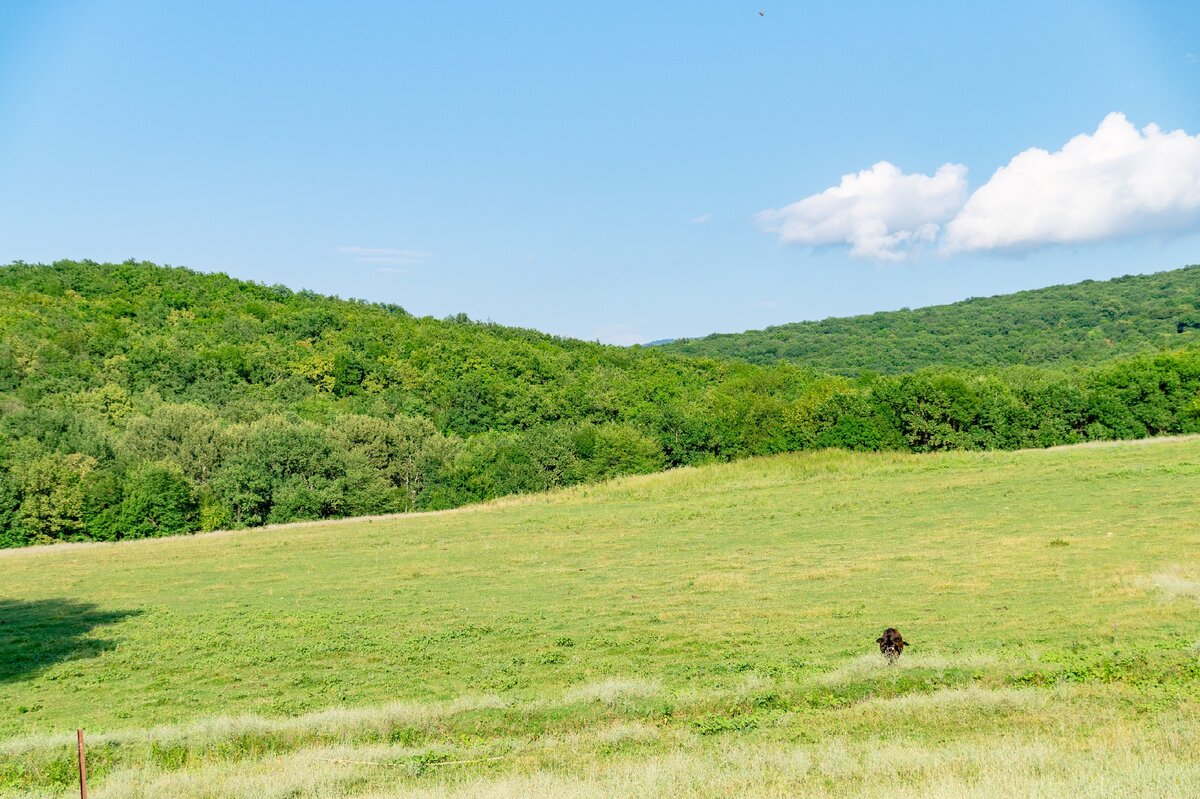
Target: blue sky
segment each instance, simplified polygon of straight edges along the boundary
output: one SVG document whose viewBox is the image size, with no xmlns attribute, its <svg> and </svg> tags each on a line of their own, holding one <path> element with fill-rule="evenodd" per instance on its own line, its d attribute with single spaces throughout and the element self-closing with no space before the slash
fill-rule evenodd
<svg viewBox="0 0 1200 799">
<path fill-rule="evenodd" d="M 143 259 L 334 294 L 399 303 L 418 315 L 457 313 L 579 337 L 625 343 L 934 303 L 1083 279 L 1173 268 L 1200 261 L 1200 6 L 1191 2 L 825 3 L 771 2 L 441 3 L 9 2 L 0 4 L 0 260 Z"/>
</svg>

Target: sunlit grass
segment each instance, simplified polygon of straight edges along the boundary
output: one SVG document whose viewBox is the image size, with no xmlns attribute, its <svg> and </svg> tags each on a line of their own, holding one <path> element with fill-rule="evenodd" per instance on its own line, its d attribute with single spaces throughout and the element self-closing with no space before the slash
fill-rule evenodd
<svg viewBox="0 0 1200 799">
<path fill-rule="evenodd" d="M 936 455 L 809 453 L 639 477 L 439 515 L 11 553 L 0 556 L 0 787 L 5 795 L 69 796 L 72 730 L 84 725 L 92 745 L 96 797 L 637 796 L 1058 796 L 1189 795 L 1200 782 L 1200 656 L 1200 582 L 1200 438 L 1139 445 Z M 885 626 L 898 626 L 913 644 L 893 668 L 880 657 L 873 640 Z"/>
</svg>

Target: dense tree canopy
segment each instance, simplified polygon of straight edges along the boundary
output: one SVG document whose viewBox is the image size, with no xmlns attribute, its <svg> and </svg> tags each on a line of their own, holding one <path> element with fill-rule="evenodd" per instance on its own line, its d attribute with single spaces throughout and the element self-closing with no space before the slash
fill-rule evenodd
<svg viewBox="0 0 1200 799">
<path fill-rule="evenodd" d="M 702 462 L 818 447 L 886 449 L 1012 448 L 1200 430 L 1200 350 L 1154 352 L 1068 372 L 1015 367 L 987 372 L 935 367 L 893 377 L 867 373 L 853 379 L 788 364 L 761 365 L 683 356 L 653 348 L 607 346 L 457 318 L 416 318 L 397 306 L 332 298 L 144 263 L 63 262 L 0 267 L 0 547 L 69 540 L 111 540 L 327 517 L 451 507 L 499 496 Z"/>
<path fill-rule="evenodd" d="M 1129 276 L 1103 282 L 1089 281 L 993 297 L 972 299 L 948 305 L 781 325 L 737 334 L 715 334 L 703 338 L 677 340 L 661 345 L 664 350 L 685 354 L 738 359 L 763 365 L 784 360 L 839 374 L 854 375 L 867 371 L 893 375 L 926 367 L 998 367 L 1018 365 L 1092 364 L 1117 357 L 1193 345 L 1200 340 L 1200 265 L 1149 275 Z"/>
</svg>

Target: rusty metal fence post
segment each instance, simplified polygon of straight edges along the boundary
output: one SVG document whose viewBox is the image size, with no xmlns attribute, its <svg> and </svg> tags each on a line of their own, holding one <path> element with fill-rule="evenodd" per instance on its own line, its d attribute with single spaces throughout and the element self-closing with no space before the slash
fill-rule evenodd
<svg viewBox="0 0 1200 799">
<path fill-rule="evenodd" d="M 81 799 L 87 799 L 86 776 L 86 768 L 84 735 L 83 728 L 77 729 L 77 739 L 78 761 L 80 784 L 80 793 Z"/>
</svg>

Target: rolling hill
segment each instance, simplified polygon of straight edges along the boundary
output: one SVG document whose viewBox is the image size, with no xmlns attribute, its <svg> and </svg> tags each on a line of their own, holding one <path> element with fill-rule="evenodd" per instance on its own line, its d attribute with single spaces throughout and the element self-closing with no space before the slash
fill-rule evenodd
<svg viewBox="0 0 1200 799">
<path fill-rule="evenodd" d="M 677 340 L 661 345 L 668 352 L 736 359 L 758 364 L 788 361 L 839 374 L 856 375 L 865 372 L 896 374 L 927 367 L 992 368 L 1019 365 L 1033 366 L 1095 364 L 1117 357 L 1194 345 L 1200 338 L 1200 265 L 1177 270 L 1045 288 L 939 306 L 780 325 L 761 330 Z"/>
<path fill-rule="evenodd" d="M 891 377 L 846 378 L 791 364 L 760 365 L 571 340 L 459 317 L 417 318 L 397 306 L 346 300 L 145 263 L 63 262 L 0 267 L 0 547 L 71 541 L 128 539 L 313 519 L 437 509 L 678 466 L 823 447 L 875 450 L 1007 449 L 1200 431 L 1200 348 L 1122 358 L 1086 369 L 985 371 L 934 369 Z"/>
<path fill-rule="evenodd" d="M 735 455 L 756 445 L 732 428 L 713 436 L 713 405 L 750 400 L 785 404 L 806 393 L 818 378 L 802 369 L 771 370 L 572 340 L 465 318 L 417 318 L 397 306 L 341 299 L 145 263 L 104 264 L 65 261 L 49 265 L 14 264 L 0 269 L 0 545 L 86 539 L 101 540 L 303 519 L 451 507 L 496 496 Z"/>
<path fill-rule="evenodd" d="M 72 790 L 74 728 L 87 729 L 94 794 L 98 799 L 572 796 L 1187 796 L 1200 784 L 1200 667 L 1195 651 L 1200 553 L 1194 498 L 1200 494 L 1200 438 L 1190 438 L 1014 452 L 958 453 L 801 453 L 638 476 L 445 513 L 128 542 L 37 548 L 0 552 L 0 708 L 0 795 L 62 799 Z M 894 668 L 885 664 L 873 641 L 885 626 L 898 626 L 912 644 Z"/>
</svg>

